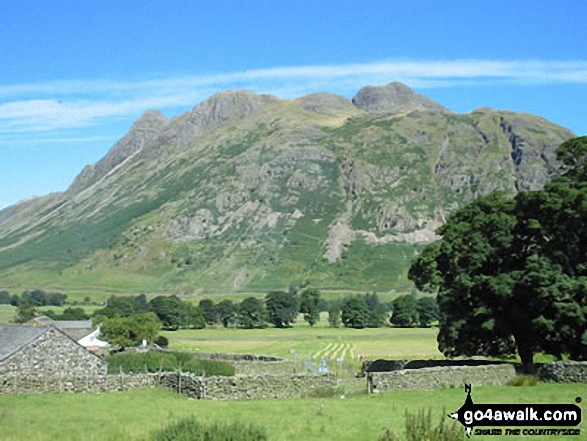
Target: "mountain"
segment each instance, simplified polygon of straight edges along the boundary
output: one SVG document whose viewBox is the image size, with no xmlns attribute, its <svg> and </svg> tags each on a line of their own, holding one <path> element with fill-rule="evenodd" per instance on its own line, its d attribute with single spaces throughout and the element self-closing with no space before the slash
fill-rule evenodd
<svg viewBox="0 0 587 441">
<path fill-rule="evenodd" d="M 318 93 L 291 100 L 244 91 L 218 92 L 186 113 L 170 119 L 154 109 L 146 112 L 100 161 L 83 169 L 67 191 L 27 200 L 0 211 L 0 286 L 15 290 L 37 287 L 75 292 L 121 292 L 218 293 L 240 291 L 264 291 L 308 284 L 324 289 L 383 290 L 407 288 L 406 270 L 419 247 L 436 239 L 434 231 L 457 208 L 479 196 L 500 189 L 513 196 L 517 191 L 540 188 L 558 168 L 553 154 L 556 146 L 575 135 L 569 131 L 534 115 L 482 108 L 467 114 L 456 114 L 398 82 L 386 86 L 362 88 L 352 100 L 328 93 Z"/>
</svg>

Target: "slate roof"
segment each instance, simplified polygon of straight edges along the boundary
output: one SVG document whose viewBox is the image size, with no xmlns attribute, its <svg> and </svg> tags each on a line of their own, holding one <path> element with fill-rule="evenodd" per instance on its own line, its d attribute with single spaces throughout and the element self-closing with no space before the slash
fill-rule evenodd
<svg viewBox="0 0 587 441">
<path fill-rule="evenodd" d="M 32 319 L 26 323 L 35 326 L 47 326 L 51 325 L 64 332 L 77 341 L 80 340 L 90 334 L 94 329 L 91 320 L 54 320 L 46 316 L 40 316 Z"/>
<path fill-rule="evenodd" d="M 2 361 L 42 335 L 50 328 L 16 325 L 0 325 L 0 361 Z"/>
</svg>

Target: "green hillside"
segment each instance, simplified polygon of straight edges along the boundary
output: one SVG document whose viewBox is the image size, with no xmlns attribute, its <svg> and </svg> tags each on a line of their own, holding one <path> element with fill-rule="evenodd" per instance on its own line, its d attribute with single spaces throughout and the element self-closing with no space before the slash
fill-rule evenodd
<svg viewBox="0 0 587 441">
<path fill-rule="evenodd" d="M 306 284 L 330 290 L 377 290 L 408 289 L 406 270 L 419 247 L 435 239 L 434 231 L 454 209 L 478 196 L 500 189 L 512 194 L 519 190 L 540 188 L 557 169 L 553 149 L 574 134 L 539 117 L 483 108 L 468 114 L 455 114 L 397 82 L 387 86 L 362 88 L 353 101 L 331 94 L 314 94 L 290 101 L 244 91 L 217 93 L 187 113 L 170 120 L 155 110 L 145 113 L 99 163 L 85 167 L 67 191 L 19 203 L 0 212 L 0 287 L 16 290 L 36 287 L 74 292 L 155 293 L 219 293 L 265 291 Z"/>
</svg>

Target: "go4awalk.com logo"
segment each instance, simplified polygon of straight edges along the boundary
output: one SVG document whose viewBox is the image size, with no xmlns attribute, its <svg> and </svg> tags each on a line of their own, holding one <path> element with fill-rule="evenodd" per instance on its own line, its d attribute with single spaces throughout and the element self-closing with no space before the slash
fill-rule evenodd
<svg viewBox="0 0 587 441">
<path fill-rule="evenodd" d="M 468 438 L 472 434 L 493 435 L 580 435 L 580 429 L 576 428 L 558 429 L 563 426 L 572 427 L 577 426 L 581 421 L 581 410 L 576 404 L 477 404 L 473 402 L 471 395 L 471 385 L 464 385 L 467 396 L 465 402 L 462 407 L 448 416 L 460 422 L 465 428 Z M 473 429 L 478 426 L 484 427 L 507 426 L 516 428 L 495 429 Z M 545 426 L 558 428 L 539 428 Z M 580 403 L 580 397 L 575 400 Z"/>
</svg>

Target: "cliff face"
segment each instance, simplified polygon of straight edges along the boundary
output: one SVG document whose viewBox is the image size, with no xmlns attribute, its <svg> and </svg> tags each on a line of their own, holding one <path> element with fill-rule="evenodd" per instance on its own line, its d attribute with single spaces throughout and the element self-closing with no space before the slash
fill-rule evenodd
<svg viewBox="0 0 587 441">
<path fill-rule="evenodd" d="M 351 100 L 321 92 L 290 101 L 246 91 L 218 93 L 185 114 L 169 119 L 156 111 L 146 112 L 100 162 L 85 168 L 66 192 L 26 201 L 0 212 L 0 275 L 6 287 L 28 286 L 28 279 L 46 287 L 102 290 L 121 285 L 123 290 L 180 292 L 272 289 L 309 283 L 323 288 L 388 290 L 406 283 L 405 271 L 419 245 L 435 239 L 434 231 L 453 210 L 477 197 L 500 189 L 514 196 L 517 191 L 540 188 L 558 168 L 553 153 L 557 146 L 574 134 L 539 117 L 483 108 L 468 114 L 456 114 L 401 84 L 393 82 L 385 87 L 365 87 Z"/>
</svg>

